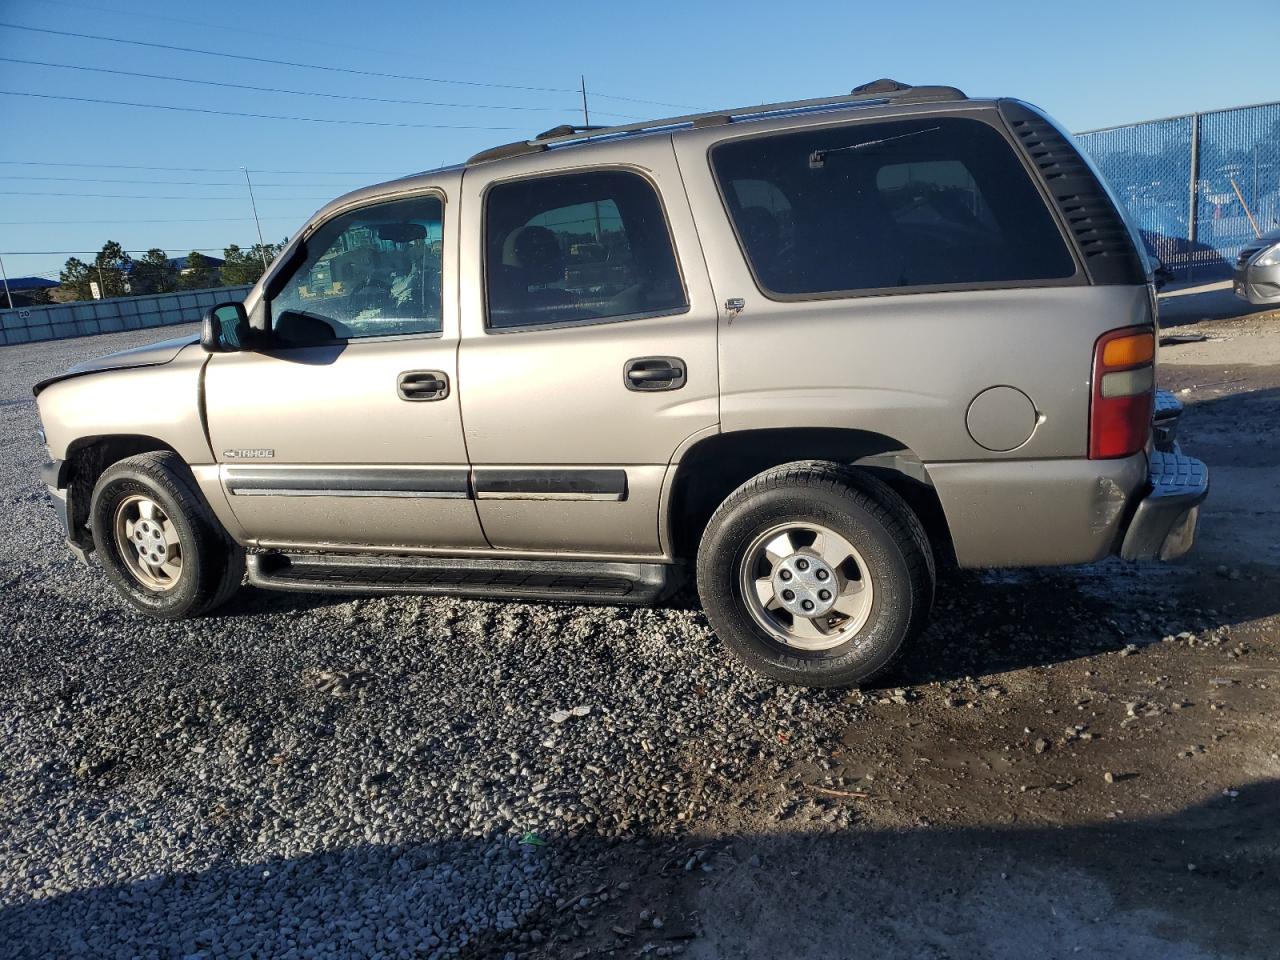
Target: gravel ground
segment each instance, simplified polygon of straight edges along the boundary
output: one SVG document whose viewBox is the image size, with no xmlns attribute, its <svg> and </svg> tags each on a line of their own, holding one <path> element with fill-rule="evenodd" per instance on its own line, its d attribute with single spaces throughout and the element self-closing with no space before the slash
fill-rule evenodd
<svg viewBox="0 0 1280 960">
<path fill-rule="evenodd" d="M 577 849 L 568 838 L 659 837 L 721 802 L 748 762 L 772 756 L 780 730 L 813 747 L 851 719 L 837 696 L 819 697 L 766 685 L 719 651 L 700 613 L 407 598 L 340 601 L 245 592 L 216 618 L 174 624 L 142 620 L 118 604 L 100 574 L 69 559 L 33 467 L 42 459 L 24 386 L 84 356 L 155 339 L 144 334 L 72 341 L 0 352 L 5 397 L 0 530 L 0 615 L 10 639 L 0 673 L 3 806 L 0 810 L 0 952 L 19 944 L 17 956 L 77 955 L 134 957 L 307 955 L 441 957 L 493 942 L 537 943 L 545 934 L 534 921 L 566 895 Z"/>
<path fill-rule="evenodd" d="M 947 583 L 929 636 L 885 689 L 849 694 L 776 688 L 737 666 L 689 605 L 652 610 L 422 598 L 337 599 L 244 591 L 217 617 L 177 624 L 143 621 L 116 602 L 102 576 L 68 557 L 35 470 L 42 458 L 28 384 L 79 359 L 157 339 L 154 331 L 0 349 L 0 621 L 8 638 L 0 665 L 0 957 L 568 957 L 592 955 L 843 957 L 853 937 L 878 957 L 1013 957 L 1118 955 L 1184 958 L 1274 956 L 1280 922 L 1280 737 L 1275 729 L 1280 581 L 1273 556 L 1243 563 L 1234 544 L 1247 535 L 1275 544 L 1278 514 L 1254 513 L 1232 530 L 1228 513 L 1206 519 L 1205 544 L 1190 566 L 967 574 Z M 1249 383 L 1203 392 L 1196 384 L 1233 378 L 1200 364 L 1186 397 L 1229 481 L 1224 501 L 1274 479 L 1252 445 L 1222 439 L 1229 428 L 1276 434 L 1280 368 L 1260 368 Z"/>
</svg>

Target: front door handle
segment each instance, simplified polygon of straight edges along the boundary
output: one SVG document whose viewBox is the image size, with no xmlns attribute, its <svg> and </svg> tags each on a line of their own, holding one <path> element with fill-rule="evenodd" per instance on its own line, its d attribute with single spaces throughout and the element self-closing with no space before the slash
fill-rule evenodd
<svg viewBox="0 0 1280 960">
<path fill-rule="evenodd" d="M 440 371 L 419 370 L 403 372 L 397 377 L 397 393 L 400 398 L 407 401 L 428 401 L 441 400 L 447 397 L 449 392 L 449 384 L 447 375 Z"/>
<path fill-rule="evenodd" d="M 639 392 L 649 392 L 663 390 L 674 390 L 683 387 L 687 381 L 686 363 L 678 357 L 648 357 L 629 360 L 624 366 L 624 383 L 628 390 Z"/>
</svg>

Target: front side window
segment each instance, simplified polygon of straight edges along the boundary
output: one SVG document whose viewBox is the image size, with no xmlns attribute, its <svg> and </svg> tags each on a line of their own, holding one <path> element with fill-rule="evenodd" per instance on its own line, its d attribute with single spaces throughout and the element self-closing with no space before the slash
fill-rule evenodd
<svg viewBox="0 0 1280 960">
<path fill-rule="evenodd" d="M 442 200 L 429 196 L 376 204 L 329 220 L 305 241 L 305 259 L 271 301 L 272 327 L 276 341 L 286 344 L 311 344 L 378 336 L 441 333 L 442 327 Z"/>
<path fill-rule="evenodd" d="M 1073 276 L 1077 268 L 1045 203 L 1008 142 L 995 129 L 975 119 L 943 118 L 861 124 L 730 141 L 712 149 L 712 164 L 737 233 L 760 288 L 785 297 L 823 296 L 863 290 L 1062 279 Z"/>
<path fill-rule="evenodd" d="M 653 186 L 641 176 L 623 171 L 592 171 L 495 185 L 488 193 L 485 206 L 485 274 L 489 328 L 501 328 L 620 319 L 683 311 L 687 303 L 664 214 Z"/>
</svg>

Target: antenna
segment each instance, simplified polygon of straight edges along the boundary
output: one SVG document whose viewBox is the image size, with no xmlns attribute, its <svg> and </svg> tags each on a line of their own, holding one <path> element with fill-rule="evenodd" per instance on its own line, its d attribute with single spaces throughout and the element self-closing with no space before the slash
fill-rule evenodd
<svg viewBox="0 0 1280 960">
<path fill-rule="evenodd" d="M 251 205 L 259 239 L 259 250 L 263 265 L 265 271 L 268 267 L 268 263 L 265 255 L 265 245 L 255 200 L 249 172 L 247 167 L 242 167 L 246 179 Z"/>
<path fill-rule="evenodd" d="M 583 121 L 584 127 L 590 127 L 590 123 L 587 100 L 587 94 L 585 84 L 585 76 L 580 74 L 580 88 L 582 101 Z"/>
</svg>

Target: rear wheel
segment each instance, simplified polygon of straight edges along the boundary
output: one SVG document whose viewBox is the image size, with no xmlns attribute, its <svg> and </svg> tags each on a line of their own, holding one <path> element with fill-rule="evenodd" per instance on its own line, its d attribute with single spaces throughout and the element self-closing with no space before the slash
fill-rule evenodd
<svg viewBox="0 0 1280 960">
<path fill-rule="evenodd" d="M 698 551 L 698 583 L 703 605 L 718 635 L 747 665 L 776 680 L 811 686 L 846 686 L 864 682 L 889 667 L 908 640 L 923 628 L 933 596 L 935 572 L 926 534 L 912 511 L 894 492 L 865 473 L 825 461 L 788 464 L 757 476 L 729 496 L 711 518 Z"/>
<path fill-rule="evenodd" d="M 174 452 L 145 453 L 117 462 L 104 471 L 94 488 L 90 506 L 90 519 L 96 551 L 107 577 L 132 607 L 157 618 L 178 618 L 198 615 L 227 600 L 239 588 L 244 572 L 244 553 L 226 534 L 201 497 L 188 467 Z"/>
</svg>

